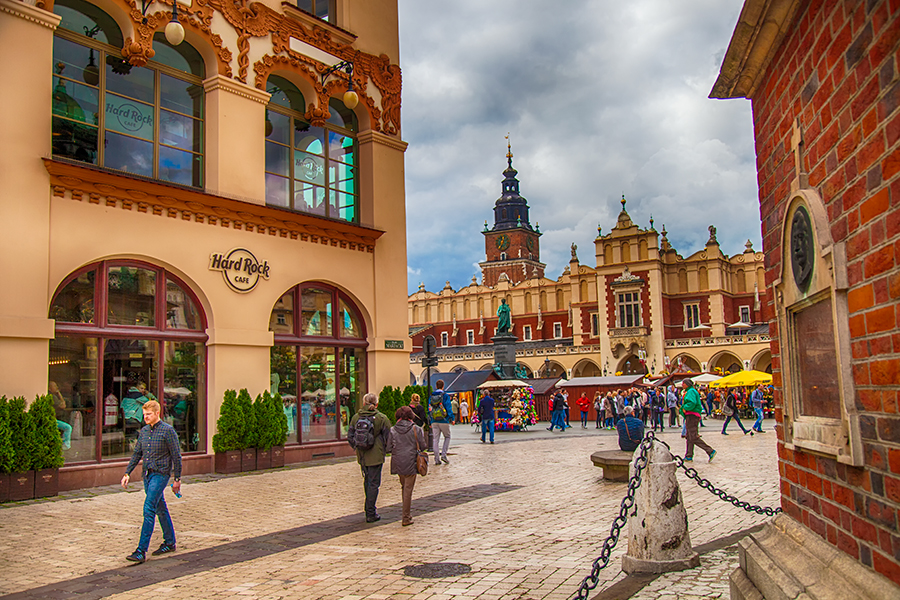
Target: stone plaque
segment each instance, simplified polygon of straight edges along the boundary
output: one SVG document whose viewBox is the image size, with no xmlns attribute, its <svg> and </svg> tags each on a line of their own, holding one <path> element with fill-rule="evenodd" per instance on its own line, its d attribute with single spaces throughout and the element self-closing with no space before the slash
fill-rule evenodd
<svg viewBox="0 0 900 600">
<path fill-rule="evenodd" d="M 838 368 L 835 349 L 834 326 L 831 296 L 800 310 L 793 314 L 794 331 L 793 342 L 796 361 L 798 393 L 802 415 L 833 418 L 841 418 L 840 404 L 841 400 L 838 377 Z"/>
</svg>

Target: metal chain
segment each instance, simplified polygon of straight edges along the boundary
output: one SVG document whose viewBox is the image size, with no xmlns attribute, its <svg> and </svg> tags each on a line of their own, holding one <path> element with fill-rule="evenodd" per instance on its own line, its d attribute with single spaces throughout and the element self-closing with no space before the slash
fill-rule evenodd
<svg viewBox="0 0 900 600">
<path fill-rule="evenodd" d="M 635 472 L 629 480 L 627 492 L 620 505 L 619 515 L 614 519 L 609 535 L 604 541 L 600 556 L 593 562 L 591 574 L 583 579 L 572 600 L 587 600 L 588 593 L 598 585 L 600 570 L 608 565 L 611 553 L 618 541 L 621 530 L 627 522 L 628 513 L 635 505 L 635 494 L 641 483 L 641 474 L 649 461 L 648 453 L 654 441 L 661 443 L 671 452 L 671 448 L 668 443 L 655 437 L 654 432 L 650 430 L 640 444 L 640 455 L 634 460 Z M 676 466 L 682 469 L 689 478 L 693 479 L 703 488 L 708 490 L 721 499 L 747 511 L 770 516 L 783 512 L 781 508 L 760 507 L 738 499 L 713 485 L 709 480 L 700 477 L 694 468 L 685 466 L 683 457 L 672 454 Z"/>
</svg>

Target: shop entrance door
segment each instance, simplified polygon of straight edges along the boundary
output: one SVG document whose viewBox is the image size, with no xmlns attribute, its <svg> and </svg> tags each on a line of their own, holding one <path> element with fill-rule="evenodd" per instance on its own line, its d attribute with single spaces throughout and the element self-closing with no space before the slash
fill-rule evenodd
<svg viewBox="0 0 900 600">
<path fill-rule="evenodd" d="M 138 432 L 143 425 L 141 406 L 148 400 L 157 400 L 159 396 L 158 384 L 158 341 L 130 339 L 112 339 L 105 342 L 103 365 L 104 388 L 103 393 L 105 413 L 101 448 L 102 458 L 115 458 L 131 456 Z M 113 403 L 117 405 L 113 419 Z"/>
</svg>

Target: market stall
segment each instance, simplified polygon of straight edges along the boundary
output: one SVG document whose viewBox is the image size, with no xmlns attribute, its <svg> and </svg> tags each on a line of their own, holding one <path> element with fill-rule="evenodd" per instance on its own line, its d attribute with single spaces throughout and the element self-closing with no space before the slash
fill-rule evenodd
<svg viewBox="0 0 900 600">
<path fill-rule="evenodd" d="M 484 382 L 476 390 L 476 407 L 480 405 L 480 399 L 489 393 L 495 402 L 495 431 L 519 431 L 526 430 L 529 425 L 537 424 L 537 414 L 534 402 L 534 391 L 532 387 L 520 380 L 497 380 Z M 477 424 L 480 420 L 477 407 L 472 417 L 472 422 Z"/>
</svg>

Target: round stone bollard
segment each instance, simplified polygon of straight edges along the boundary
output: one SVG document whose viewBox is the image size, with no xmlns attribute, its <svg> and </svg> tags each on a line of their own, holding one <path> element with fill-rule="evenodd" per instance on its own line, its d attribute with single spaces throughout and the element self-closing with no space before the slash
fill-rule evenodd
<svg viewBox="0 0 900 600">
<path fill-rule="evenodd" d="M 642 474 L 642 483 L 636 492 L 635 503 L 636 514 L 628 518 L 629 529 L 628 550 L 622 561 L 622 570 L 629 574 L 656 574 L 693 568 L 700 564 L 699 555 L 693 551 L 688 530 L 687 516 L 675 473 L 676 466 L 669 451 L 661 444 L 654 443 L 649 452 L 649 462 Z M 634 473 L 634 462 L 630 468 L 630 475 Z"/>
</svg>

